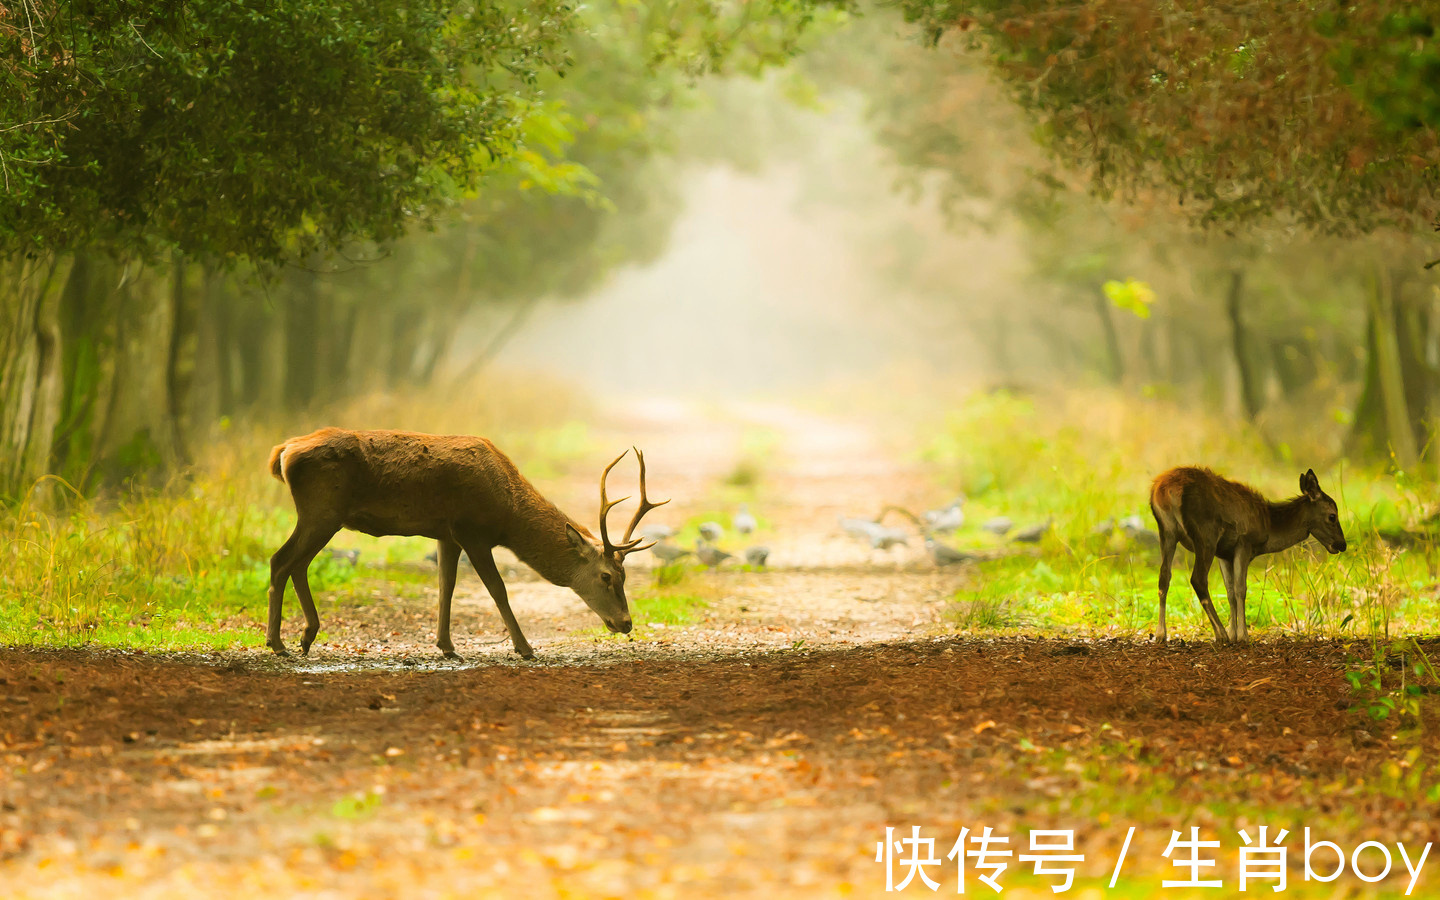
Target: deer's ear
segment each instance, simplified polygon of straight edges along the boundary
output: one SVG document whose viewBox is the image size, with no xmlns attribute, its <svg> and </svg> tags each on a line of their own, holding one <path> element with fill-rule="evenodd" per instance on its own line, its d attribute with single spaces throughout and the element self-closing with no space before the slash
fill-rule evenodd
<svg viewBox="0 0 1440 900">
<path fill-rule="evenodd" d="M 1308 469 L 1300 478 L 1300 491 L 1308 498 L 1313 499 L 1317 499 L 1321 496 L 1321 491 L 1317 476 L 1312 469 Z"/>
<path fill-rule="evenodd" d="M 592 555 L 597 551 L 594 545 L 589 541 L 570 523 L 566 523 L 565 528 L 567 539 L 573 551 L 585 556 Z"/>
</svg>

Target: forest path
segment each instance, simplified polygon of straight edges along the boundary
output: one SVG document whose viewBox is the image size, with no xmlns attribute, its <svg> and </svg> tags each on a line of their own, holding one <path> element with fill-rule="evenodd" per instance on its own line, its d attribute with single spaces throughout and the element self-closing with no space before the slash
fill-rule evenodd
<svg viewBox="0 0 1440 900">
<path fill-rule="evenodd" d="M 840 532 L 839 516 L 873 517 L 888 503 L 919 509 L 941 497 L 918 466 L 904 462 L 868 423 L 821 415 L 778 404 L 749 403 L 707 408 L 688 403 L 655 401 L 625 406 L 607 415 L 589 442 L 603 451 L 565 476 L 541 481 L 541 490 L 595 531 L 599 471 L 618 449 L 634 444 L 645 451 L 651 499 L 672 499 L 646 520 L 678 527 L 712 516 L 728 530 L 718 544 L 736 556 L 715 570 L 692 570 L 679 590 L 704 603 L 688 613 L 686 624 L 659 624 L 626 638 L 607 637 L 599 621 L 569 589 L 548 584 L 503 550 L 497 551 L 516 615 L 537 654 L 536 664 L 566 665 L 629 654 L 664 654 L 852 644 L 942 633 L 945 602 L 975 572 L 972 566 L 941 569 L 933 566 L 911 524 L 893 513 L 885 521 L 910 531 L 909 543 L 879 551 Z M 325 632 L 306 665 L 316 670 L 434 663 L 435 586 L 427 582 L 408 594 L 386 592 L 383 585 L 366 584 L 376 596 L 323 612 Z M 456 590 L 453 631 L 457 652 L 474 664 L 515 661 L 498 612 L 477 576 L 466 567 Z M 643 617 L 656 559 L 645 551 L 628 561 L 631 606 Z M 762 528 L 748 538 L 730 531 L 730 516 L 747 496 Z M 636 495 L 634 462 L 626 461 L 611 474 L 611 496 Z M 763 571 L 742 566 L 745 547 L 764 545 L 772 552 Z M 613 529 L 622 531 L 634 508 L 631 500 L 612 511 Z M 726 485 L 739 469 L 755 481 L 748 489 Z"/>
</svg>

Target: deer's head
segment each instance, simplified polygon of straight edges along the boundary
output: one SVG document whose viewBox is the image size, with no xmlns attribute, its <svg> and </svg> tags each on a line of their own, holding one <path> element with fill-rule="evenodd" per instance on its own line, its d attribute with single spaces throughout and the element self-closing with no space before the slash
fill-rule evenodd
<svg viewBox="0 0 1440 900">
<path fill-rule="evenodd" d="M 580 554 L 582 562 L 572 576 L 570 587 L 602 620 L 611 633 L 629 633 L 633 627 L 625 591 L 624 558 L 630 553 L 646 549 L 654 544 L 642 544 L 642 539 L 632 539 L 633 532 L 647 512 L 668 502 L 650 503 L 646 493 L 645 465 L 643 454 L 635 447 L 639 466 L 640 503 L 620 543 L 614 544 L 608 536 L 607 519 L 610 509 L 629 497 L 608 501 L 606 486 L 607 475 L 629 451 L 621 454 L 604 469 L 600 484 L 600 532 L 603 545 L 599 547 L 572 526 L 567 525 L 567 535 L 574 550 Z"/>
<path fill-rule="evenodd" d="M 1347 543 L 1338 520 L 1338 508 L 1336 502 L 1321 490 L 1316 474 L 1310 469 L 1300 476 L 1300 487 L 1303 505 L 1303 518 L 1308 534 L 1313 537 L 1332 554 L 1338 554 L 1346 549 Z"/>
</svg>

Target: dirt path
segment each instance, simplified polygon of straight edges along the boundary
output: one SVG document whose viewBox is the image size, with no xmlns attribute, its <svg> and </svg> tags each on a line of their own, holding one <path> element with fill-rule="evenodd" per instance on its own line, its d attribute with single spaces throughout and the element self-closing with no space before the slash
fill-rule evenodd
<svg viewBox="0 0 1440 900">
<path fill-rule="evenodd" d="M 734 468 L 755 428 L 770 434 L 761 490 L 775 565 L 767 572 L 720 571 L 702 576 L 709 603 L 697 621 L 632 641 L 597 637 L 593 618 L 571 594 L 513 572 L 513 605 L 541 658 L 524 664 L 508 652 L 499 620 L 476 578 L 462 582 L 456 618 L 461 664 L 435 661 L 432 587 L 325 612 L 328 637 L 311 660 L 280 663 L 264 652 L 188 657 L 109 653 L 0 651 L 0 895 L 7 897 L 477 897 L 840 897 L 884 895 L 885 874 L 874 853 L 887 828 L 924 827 L 942 859 L 963 827 L 993 826 L 1020 853 L 1027 828 L 1073 828 L 1080 853 L 1078 889 L 1104 886 L 1129 824 L 1138 824 L 1126 896 L 1150 896 L 1171 873 L 1161 855 L 1172 826 L 1248 822 L 1262 814 L 1322 829 L 1331 841 L 1434 839 L 1424 790 L 1361 790 L 1357 784 L 1404 759 L 1385 733 L 1369 734 L 1350 710 L 1341 645 L 1275 642 L 1228 652 L 1205 646 L 955 638 L 943 626 L 944 601 L 974 569 L 935 571 L 914 548 L 874 552 L 837 534 L 835 516 L 934 498 L 924 478 L 859 427 L 769 406 L 713 414 L 658 406 L 633 410 L 614 427 L 647 449 L 652 483 L 676 498 L 667 521 L 717 508 L 717 482 Z M 577 476 L 553 489 L 566 508 L 594 510 L 594 480 Z M 1022 878 L 1018 864 L 1005 879 L 1010 895 L 1052 896 L 1048 881 Z M 956 872 L 943 863 L 928 871 L 951 892 Z"/>
<path fill-rule="evenodd" d="M 729 563 L 694 580 L 707 604 L 701 621 L 624 642 L 596 642 L 598 621 L 569 590 L 545 583 L 503 550 L 497 552 L 518 617 L 542 664 L 574 664 L 626 653 L 677 653 L 852 644 L 943 633 L 944 602 L 976 572 L 970 568 L 936 569 L 913 536 L 908 545 L 878 551 L 841 533 L 839 516 L 874 516 L 887 502 L 916 507 L 935 500 L 936 492 L 916 467 L 897 462 L 864 427 L 779 406 L 749 405 L 719 411 L 653 402 L 628 408 L 606 418 L 613 424 L 593 441 L 606 449 L 633 443 L 645 449 L 653 499 L 672 498 L 672 503 L 651 514 L 650 520 L 679 526 L 696 515 L 721 512 L 724 526 L 735 505 L 723 502 L 722 480 L 745 457 L 746 434 L 763 436 L 757 510 L 768 526 L 750 541 L 731 533 L 719 543 L 738 557 L 745 547 L 761 542 L 772 550 L 766 571 L 743 571 Z M 316 647 L 311 667 L 327 670 L 356 663 L 383 665 L 406 659 L 433 663 L 434 589 L 427 586 L 422 603 L 383 596 L 325 619 L 327 638 Z M 475 663 L 513 662 L 495 605 L 474 573 L 463 569 L 454 607 L 457 652 Z M 608 459 L 601 455 L 570 478 L 543 486 L 561 506 L 589 523 L 595 521 L 598 471 Z M 632 597 L 649 576 L 656 561 L 646 552 L 630 560 Z M 634 469 L 617 467 L 611 494 L 633 494 Z M 617 524 L 627 521 L 632 505 L 624 504 L 611 513 Z"/>
</svg>

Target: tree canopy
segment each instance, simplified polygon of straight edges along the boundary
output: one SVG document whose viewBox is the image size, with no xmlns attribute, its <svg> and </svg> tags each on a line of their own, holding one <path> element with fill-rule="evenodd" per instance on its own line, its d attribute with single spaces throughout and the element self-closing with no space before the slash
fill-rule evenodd
<svg viewBox="0 0 1440 900">
<path fill-rule="evenodd" d="M 123 0 L 40 2 L 0 11 L 0 93 L 8 98 L 0 128 L 0 168 L 7 188 L 0 204 L 0 248 L 64 250 L 108 241 L 134 247 L 157 241 L 197 256 L 267 260 L 357 238 L 384 240 L 396 236 L 410 218 L 424 215 L 514 150 L 526 97 L 540 71 L 563 65 L 562 39 L 573 15 L 561 0 L 458 4 L 441 0 L 300 0 L 260 4 L 196 0 L 142 3 Z"/>
<path fill-rule="evenodd" d="M 1440 10 L 1395 0 L 1364 4 L 1316 3 L 1244 4 L 1175 0 L 901 0 L 907 17 L 921 24 L 933 40 L 955 31 L 983 50 L 1015 99 L 1039 118 L 1042 139 L 1062 160 L 1086 170 L 1097 193 L 1166 198 L 1180 204 L 1200 224 L 1230 229 L 1259 221 L 1295 222 L 1326 233 L 1355 234 L 1386 227 L 1421 230 L 1440 223 L 1440 203 L 1435 192 L 1440 165 L 1440 47 L 1435 34 Z"/>
</svg>

